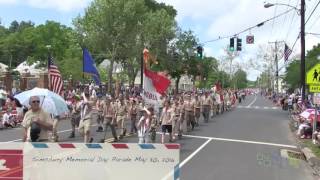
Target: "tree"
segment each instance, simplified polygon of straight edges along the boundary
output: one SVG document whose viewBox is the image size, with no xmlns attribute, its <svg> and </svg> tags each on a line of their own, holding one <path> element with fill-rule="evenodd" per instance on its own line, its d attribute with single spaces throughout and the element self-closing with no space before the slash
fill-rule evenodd
<svg viewBox="0 0 320 180">
<path fill-rule="evenodd" d="M 8 29 L 0 28 L 0 36 L 2 31 L 5 35 L 0 40 L 0 62 L 8 63 L 9 60 L 12 69 L 22 62 L 27 60 L 30 63 L 38 61 L 40 62 L 42 67 L 47 67 L 48 53 L 49 53 L 47 45 L 51 45 L 50 51 L 64 78 L 68 78 L 71 74 L 74 79 L 80 79 L 81 75 L 81 49 L 77 43 L 74 31 L 70 28 L 53 21 L 48 21 L 44 24 L 38 26 L 34 26 L 33 22 L 27 21 L 20 22 L 14 21 Z"/>
<path fill-rule="evenodd" d="M 73 22 L 80 37 L 84 37 L 85 45 L 90 48 L 94 52 L 102 54 L 111 61 L 108 76 L 108 89 L 111 90 L 113 64 L 116 62 L 121 63 L 125 68 L 130 77 L 130 81 L 133 82 L 139 66 L 140 59 L 143 48 L 147 43 L 150 48 L 150 52 L 157 58 L 161 59 L 165 56 L 165 52 L 168 42 L 172 38 L 168 35 L 173 34 L 174 30 L 173 26 L 175 23 L 174 18 L 168 14 L 167 10 L 162 8 L 162 6 L 157 6 L 157 3 L 153 1 L 148 1 L 149 5 L 155 7 L 152 9 L 148 9 L 144 0 L 129 1 L 125 0 L 94 0 L 87 9 L 83 17 L 79 16 Z"/>
<path fill-rule="evenodd" d="M 175 88 L 176 94 L 178 91 L 178 87 L 180 79 L 183 74 L 187 74 L 190 75 L 192 71 L 194 73 L 192 74 L 197 74 L 191 70 L 195 69 L 193 68 L 197 63 L 195 59 L 194 54 L 192 53 L 197 44 L 197 40 L 195 36 L 192 31 L 183 31 L 179 28 L 176 34 L 176 38 L 172 43 L 169 49 L 168 57 L 167 60 L 162 63 L 163 68 L 167 68 L 168 72 L 172 78 L 176 79 L 175 84 Z"/>
<path fill-rule="evenodd" d="M 245 71 L 244 71 L 240 68 L 235 72 L 233 80 L 236 88 L 238 89 L 242 89 L 247 87 L 248 80 L 247 79 L 247 75 Z"/>
</svg>

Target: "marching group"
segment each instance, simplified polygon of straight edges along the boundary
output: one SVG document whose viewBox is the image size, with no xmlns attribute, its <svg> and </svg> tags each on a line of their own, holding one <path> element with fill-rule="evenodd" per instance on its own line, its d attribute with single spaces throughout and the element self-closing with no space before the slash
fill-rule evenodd
<svg viewBox="0 0 320 180">
<path fill-rule="evenodd" d="M 214 114 L 219 114 L 230 110 L 235 104 L 237 100 L 241 101 L 245 96 L 245 91 L 241 92 L 237 92 L 229 90 L 217 92 L 192 93 L 190 92 L 169 96 L 162 96 L 159 101 L 159 106 L 147 105 L 141 96 L 120 95 L 116 98 L 109 96 L 93 95 L 90 92 L 82 93 L 81 97 L 74 95 L 77 93 L 70 93 L 68 100 L 71 111 L 71 121 L 72 131 L 69 138 L 74 138 L 77 126 L 79 131 L 84 137 L 84 142 L 92 142 L 93 138 L 91 137 L 90 128 L 93 122 L 97 122 L 98 127 L 96 131 L 99 133 L 104 133 L 104 138 L 98 141 L 103 142 L 106 140 L 107 128 L 110 127 L 113 138 L 113 142 L 118 142 L 128 134 L 132 135 L 135 134 L 139 137 L 139 143 L 144 143 L 155 142 L 156 131 L 161 130 L 161 143 L 165 143 L 165 134 L 169 133 L 169 142 L 173 142 L 194 129 L 199 126 L 200 116 L 203 115 L 203 120 L 206 124 Z M 129 123 L 130 131 L 126 130 Z"/>
<path fill-rule="evenodd" d="M 149 105 L 144 102 L 143 98 L 135 93 L 124 93 L 115 98 L 109 95 L 103 96 L 102 93 L 97 93 L 94 87 L 89 87 L 81 91 L 79 89 L 67 92 L 65 98 L 70 110 L 70 114 L 65 118 L 58 116 L 51 116 L 41 108 L 40 97 L 32 96 L 29 101 L 30 106 L 28 110 L 23 112 L 21 123 L 22 128 L 24 132 L 23 141 L 42 142 L 52 141 L 55 142 L 59 141 L 57 128 L 62 119 L 70 119 L 71 127 L 71 133 L 69 137 L 72 140 L 75 136 L 77 130 L 84 139 L 85 143 L 93 142 L 93 134 L 90 130 L 94 123 L 97 123 L 97 133 L 104 133 L 102 139 L 97 140 L 101 143 L 107 141 L 107 129 L 110 127 L 113 138 L 112 142 L 117 142 L 122 140 L 127 134 L 132 135 L 137 135 L 139 143 L 148 143 L 155 142 L 157 130 L 161 132 L 161 143 L 165 143 L 166 141 L 173 142 L 180 138 L 194 129 L 199 127 L 200 117 L 203 116 L 203 122 L 206 123 L 214 116 L 231 110 L 235 105 L 237 100 L 240 104 L 248 92 L 244 90 L 240 91 L 226 90 L 194 92 L 186 92 L 175 95 L 165 95 L 160 98 L 157 106 Z M 165 133 L 169 133 L 169 140 L 166 140 Z M 13 99 L 12 103 L 17 104 Z M 130 126 L 129 130 L 126 126 Z"/>
</svg>

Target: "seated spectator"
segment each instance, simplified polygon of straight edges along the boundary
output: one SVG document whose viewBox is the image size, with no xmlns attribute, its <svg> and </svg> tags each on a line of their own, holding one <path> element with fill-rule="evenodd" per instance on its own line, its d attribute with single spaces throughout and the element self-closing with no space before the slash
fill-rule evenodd
<svg viewBox="0 0 320 180">
<path fill-rule="evenodd" d="M 9 127 L 13 128 L 14 126 L 13 118 L 11 114 L 10 110 L 5 110 L 7 111 L 3 114 L 3 118 L 2 121 L 3 127 L 9 128 L 7 127 Z"/>
<path fill-rule="evenodd" d="M 310 138 L 312 134 L 312 128 L 310 123 L 306 120 L 304 120 L 299 126 L 298 128 L 297 135 L 298 136 L 301 138 L 308 138 L 308 137 Z"/>
</svg>

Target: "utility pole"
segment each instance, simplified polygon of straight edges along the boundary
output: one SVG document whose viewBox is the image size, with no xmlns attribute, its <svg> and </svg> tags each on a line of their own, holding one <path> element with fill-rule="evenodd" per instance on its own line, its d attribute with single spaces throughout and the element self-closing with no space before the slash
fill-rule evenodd
<svg viewBox="0 0 320 180">
<path fill-rule="evenodd" d="M 300 70 L 301 76 L 300 74 L 301 80 L 300 78 L 301 84 L 302 102 L 304 102 L 305 98 L 305 0 L 301 0 L 301 6 L 300 10 L 301 20 L 301 32 L 300 36 L 301 42 L 301 65 Z"/>
<path fill-rule="evenodd" d="M 278 59 L 278 43 L 284 43 L 284 41 L 276 41 L 274 42 L 268 42 L 273 44 L 275 44 L 275 62 L 276 70 L 275 74 L 276 82 L 276 92 L 279 93 L 279 74 Z"/>
</svg>

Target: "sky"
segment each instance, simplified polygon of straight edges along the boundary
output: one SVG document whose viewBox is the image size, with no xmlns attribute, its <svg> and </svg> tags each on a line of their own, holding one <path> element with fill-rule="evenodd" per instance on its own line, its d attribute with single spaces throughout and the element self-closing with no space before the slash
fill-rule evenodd
<svg viewBox="0 0 320 180">
<path fill-rule="evenodd" d="M 288 6 L 275 6 L 268 8 L 264 8 L 264 3 L 266 0 L 170 0 L 156 0 L 173 6 L 177 10 L 178 14 L 176 18 L 179 26 L 184 30 L 192 30 L 197 37 L 204 48 L 204 54 L 207 56 L 212 56 L 223 61 L 225 55 L 224 49 L 229 45 L 229 38 L 208 42 L 224 36 L 231 36 L 241 31 L 284 12 L 290 9 Z M 300 23 L 300 17 L 296 11 L 293 10 L 288 13 L 274 20 L 269 21 L 259 28 L 254 28 L 248 31 L 238 35 L 238 37 L 243 39 L 242 44 L 242 50 L 234 61 L 233 66 L 237 65 L 243 67 L 247 73 L 249 80 L 255 80 L 262 70 L 253 68 L 247 65 L 249 60 L 259 63 L 257 56 L 259 50 L 259 46 L 267 47 L 273 45 L 268 42 L 283 41 L 292 47 L 299 33 Z M 92 0 L 0 0 L 0 16 L 2 24 L 8 27 L 13 20 L 31 20 L 37 24 L 41 24 L 48 20 L 54 20 L 71 27 L 72 19 L 80 14 L 84 14 L 84 9 L 89 5 Z M 306 33 L 319 33 L 320 25 L 320 5 L 315 11 L 306 25 Z M 310 50 L 315 45 L 320 43 L 320 36 L 316 35 L 306 34 L 306 50 Z M 306 19 L 307 19 L 319 0 L 306 0 Z M 299 0 L 270 0 L 269 3 L 278 3 L 289 4 L 298 8 L 300 7 Z M 292 57 L 296 56 L 300 54 L 300 39 L 294 47 Z M 246 44 L 245 39 L 247 35 L 254 35 L 255 39 L 255 44 Z M 285 64 L 283 58 L 279 60 L 279 67 L 283 69 L 281 71 L 283 74 Z M 284 43 L 279 43 L 279 48 L 283 48 Z"/>
</svg>

